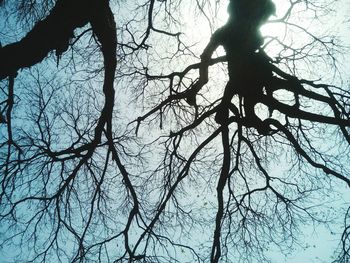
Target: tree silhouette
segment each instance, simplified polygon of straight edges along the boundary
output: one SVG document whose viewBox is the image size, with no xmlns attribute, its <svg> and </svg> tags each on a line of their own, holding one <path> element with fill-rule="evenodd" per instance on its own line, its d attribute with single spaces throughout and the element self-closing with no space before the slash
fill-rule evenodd
<svg viewBox="0 0 350 263">
<path fill-rule="evenodd" d="M 0 195 L 1 248 L 16 249 L 14 257 L 29 262 L 236 262 L 269 261 L 268 249 L 279 248 L 282 253 L 289 253 L 298 243 L 298 230 L 304 223 L 328 225 L 342 216 L 343 232 L 338 235 L 340 245 L 333 262 L 348 262 L 350 257 L 349 224 L 349 210 L 336 211 L 323 200 L 349 190 L 350 92 L 347 81 L 341 82 L 337 59 L 346 50 L 333 31 L 324 33 L 298 23 L 301 17 L 318 24 L 332 15 L 330 8 L 337 3 L 330 0 L 307 0 L 282 2 L 247 0 L 230 0 L 228 22 L 214 31 L 210 39 L 201 39 L 207 48 L 196 50 L 194 36 L 180 32 L 192 27 L 183 25 L 197 19 L 206 19 L 211 27 L 217 28 L 215 12 L 228 4 L 224 1 L 147 0 L 143 1 L 73 0 L 0 1 L 2 18 L 0 57 L 1 102 L 0 131 L 1 188 Z M 283 33 L 276 36 L 261 34 L 260 29 L 266 23 L 281 26 Z M 224 47 L 225 54 L 214 53 L 220 45 Z"/>
</svg>

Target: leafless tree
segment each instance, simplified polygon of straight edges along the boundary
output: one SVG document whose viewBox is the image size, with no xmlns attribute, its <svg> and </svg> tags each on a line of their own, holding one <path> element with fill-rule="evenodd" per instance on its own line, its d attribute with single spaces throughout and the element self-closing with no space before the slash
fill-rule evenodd
<svg viewBox="0 0 350 263">
<path fill-rule="evenodd" d="M 252 24 L 254 16 L 263 10 L 263 1 L 230 0 L 228 23 L 220 27 L 220 17 L 229 2 L 200 0 L 193 1 L 171 0 L 118 1 L 98 0 L 0 0 L 1 21 L 0 74 L 0 167 L 1 171 L 0 212 L 1 249 L 13 252 L 11 258 L 28 262 L 239 262 L 270 261 L 268 250 L 277 248 L 284 254 L 298 245 L 299 231 L 304 224 L 343 224 L 343 233 L 338 233 L 339 250 L 335 251 L 334 262 L 350 262 L 349 227 L 349 201 L 344 198 L 345 210 L 327 204 L 326 198 L 339 197 L 349 191 L 350 97 L 349 81 L 338 61 L 347 50 L 336 34 L 335 26 L 327 24 L 334 15 L 337 1 L 327 0 L 296 0 L 276 1 L 277 12 L 274 17 L 272 5 L 267 16 Z M 278 28 L 276 35 L 259 32 L 264 25 Z M 194 37 L 204 28 L 208 33 L 208 39 Z M 221 44 L 226 51 L 215 51 Z M 243 2 L 251 5 L 246 11 Z M 254 87 L 253 92 L 245 92 L 250 87 Z"/>
</svg>

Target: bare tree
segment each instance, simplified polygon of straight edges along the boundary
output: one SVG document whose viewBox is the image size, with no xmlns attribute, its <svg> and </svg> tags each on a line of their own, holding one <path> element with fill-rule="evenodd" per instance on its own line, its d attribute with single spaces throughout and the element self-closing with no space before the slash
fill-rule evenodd
<svg viewBox="0 0 350 263">
<path fill-rule="evenodd" d="M 319 29 L 318 25 L 328 21 L 338 2 L 330 0 L 272 1 L 230 0 L 228 21 L 220 28 L 218 19 L 228 3 L 221 1 L 146 0 L 142 1 L 52 0 L 8 1 L 0 1 L 2 17 L 0 60 L 1 98 L 0 133 L 1 187 L 0 196 L 1 248 L 15 251 L 12 257 L 26 262 L 235 262 L 270 261 L 268 250 L 278 248 L 284 254 L 298 245 L 299 229 L 304 223 L 329 225 L 342 217 L 344 231 L 338 235 L 340 245 L 333 262 L 349 262 L 349 210 L 340 211 L 327 205 L 326 198 L 345 193 L 350 188 L 349 165 L 350 89 L 337 60 L 347 51 L 334 30 Z M 202 30 L 195 23 L 207 23 L 208 38 L 197 39 L 194 32 Z M 276 35 L 260 32 L 265 25 L 278 28 Z"/>
</svg>

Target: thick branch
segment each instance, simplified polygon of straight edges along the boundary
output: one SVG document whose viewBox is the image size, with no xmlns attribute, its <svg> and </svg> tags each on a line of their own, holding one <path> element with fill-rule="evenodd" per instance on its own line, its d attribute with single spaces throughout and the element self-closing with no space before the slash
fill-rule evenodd
<svg viewBox="0 0 350 263">
<path fill-rule="evenodd" d="M 58 55 L 67 50 L 69 44 L 69 40 L 74 36 L 73 33 L 74 29 L 84 26 L 89 22 L 89 15 L 91 8 L 91 0 L 86 1 L 80 0 L 58 0 L 56 4 L 48 16 L 43 20 L 38 22 L 28 34 L 24 38 L 19 41 L 0 48 L 0 79 L 3 79 L 19 70 L 19 69 L 32 66 L 41 61 L 47 56 L 49 52 L 55 50 Z"/>
<path fill-rule="evenodd" d="M 211 254 L 211 262 L 215 263 L 219 262 L 221 255 L 221 241 L 220 243 L 222 222 L 224 214 L 224 198 L 223 194 L 224 188 L 229 177 L 230 165 L 231 160 L 230 151 L 229 133 L 229 129 L 227 125 L 222 127 L 222 136 L 223 154 L 224 154 L 222 167 L 217 187 L 218 210 L 217 210 L 214 234 L 213 243 Z"/>
<path fill-rule="evenodd" d="M 261 98 L 261 102 L 265 104 L 267 106 L 271 106 L 275 109 L 276 109 L 290 117 L 295 118 L 302 119 L 314 122 L 322 123 L 347 127 L 350 126 L 350 121 L 346 119 L 342 119 L 336 116 L 334 117 L 317 114 L 301 110 L 293 106 L 287 105 L 278 101 L 277 99 L 268 97 L 266 96 L 262 96 Z"/>
</svg>

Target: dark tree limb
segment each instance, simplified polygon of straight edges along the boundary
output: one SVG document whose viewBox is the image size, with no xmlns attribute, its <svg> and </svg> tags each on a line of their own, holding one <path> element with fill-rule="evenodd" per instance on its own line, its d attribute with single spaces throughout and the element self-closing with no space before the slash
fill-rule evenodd
<svg viewBox="0 0 350 263">
<path fill-rule="evenodd" d="M 216 216 L 215 229 L 214 233 L 212 249 L 211 254 L 211 262 L 215 263 L 219 262 L 221 255 L 221 241 L 220 243 L 222 222 L 224 214 L 224 198 L 223 194 L 224 188 L 229 177 L 230 171 L 230 167 L 231 157 L 230 148 L 229 129 L 227 124 L 222 127 L 222 138 L 223 154 L 224 154 L 223 158 L 223 162 L 219 179 L 217 187 L 217 193 L 218 207 Z"/>
<path fill-rule="evenodd" d="M 30 67 L 42 61 L 50 52 L 55 50 L 58 56 L 68 49 L 70 39 L 74 37 L 74 30 L 85 25 L 89 22 L 90 13 L 94 12 L 92 5 L 93 0 L 81 1 L 83 0 L 58 0 L 49 15 L 43 20 L 38 22 L 26 36 L 19 41 L 0 48 L 0 80 L 5 78 L 15 73 L 21 68 Z"/>
</svg>

